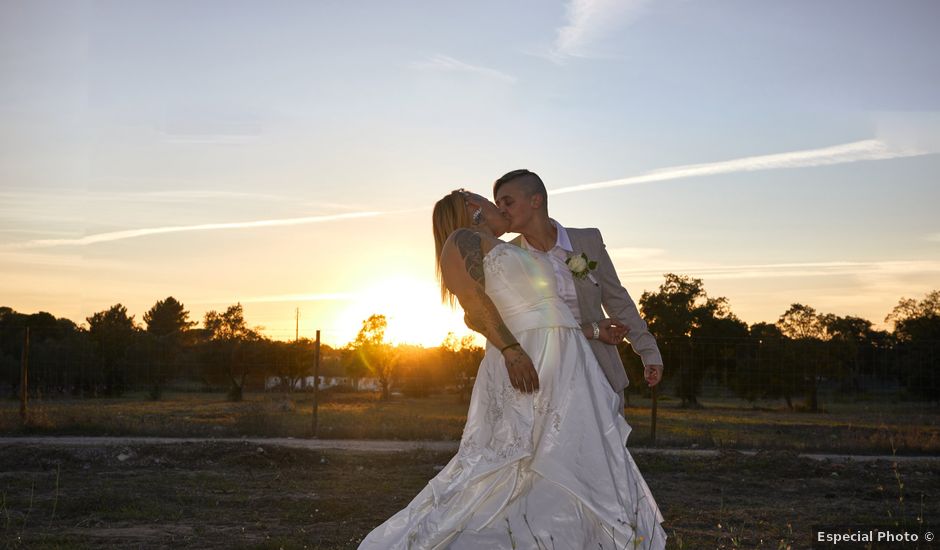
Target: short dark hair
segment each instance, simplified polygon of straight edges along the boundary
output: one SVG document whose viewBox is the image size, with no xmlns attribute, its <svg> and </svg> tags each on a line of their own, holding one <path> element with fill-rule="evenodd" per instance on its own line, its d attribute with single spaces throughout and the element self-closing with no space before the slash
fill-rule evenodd
<svg viewBox="0 0 940 550">
<path fill-rule="evenodd" d="M 526 169 L 519 169 L 508 172 L 494 182 L 493 194 L 495 199 L 500 188 L 505 184 L 513 180 L 526 176 L 530 176 L 527 180 L 524 189 L 526 195 L 530 197 L 537 194 L 543 196 L 543 204 L 547 205 L 547 191 L 543 182 L 537 174 Z"/>
</svg>

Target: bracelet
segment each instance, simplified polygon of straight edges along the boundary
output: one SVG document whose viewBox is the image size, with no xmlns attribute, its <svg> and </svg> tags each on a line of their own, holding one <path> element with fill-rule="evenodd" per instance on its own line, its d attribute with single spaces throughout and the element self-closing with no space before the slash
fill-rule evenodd
<svg viewBox="0 0 940 550">
<path fill-rule="evenodd" d="M 501 353 L 508 349 L 512 347 L 519 346 L 521 347 L 519 343 L 512 343 L 514 344 L 510 344 L 500 349 L 500 351 Z"/>
<path fill-rule="evenodd" d="M 600 330 L 599 326 L 597 322 L 592 322 L 591 324 L 593 332 L 593 339 L 599 339 L 600 334 Z"/>
</svg>

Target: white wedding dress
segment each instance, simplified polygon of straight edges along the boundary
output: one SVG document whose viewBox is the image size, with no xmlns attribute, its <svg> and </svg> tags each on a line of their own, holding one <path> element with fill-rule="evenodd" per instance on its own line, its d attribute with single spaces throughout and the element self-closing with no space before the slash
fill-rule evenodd
<svg viewBox="0 0 940 550">
<path fill-rule="evenodd" d="M 512 389 L 500 351 L 489 345 L 474 384 L 467 421 L 457 454 L 405 508 L 368 534 L 359 549 L 608 549 L 664 549 L 666 536 L 660 524 L 664 520 L 645 482 L 625 446 L 631 428 L 617 412 L 618 397 L 610 387 L 569 308 L 556 294 L 554 274 L 549 262 L 507 242 L 494 247 L 484 258 L 486 290 L 508 327 L 531 358 L 539 374 L 540 390 L 530 395 Z"/>
</svg>

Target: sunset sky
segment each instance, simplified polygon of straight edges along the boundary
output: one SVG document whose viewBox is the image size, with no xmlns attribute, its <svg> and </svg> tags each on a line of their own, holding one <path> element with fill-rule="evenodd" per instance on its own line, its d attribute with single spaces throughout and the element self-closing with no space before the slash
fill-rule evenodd
<svg viewBox="0 0 940 550">
<path fill-rule="evenodd" d="M 490 196 L 493 179 L 522 166 L 540 173 L 550 191 L 549 212 L 566 227 L 600 227 L 623 282 L 636 300 L 670 271 L 702 278 L 710 295 L 728 297 L 733 312 L 749 323 L 775 320 L 795 301 L 823 312 L 866 317 L 880 326 L 900 297 L 920 298 L 940 285 L 940 33 L 940 4 L 934 1 L 790 0 L 780 2 L 659 0 L 481 1 L 477 2 L 139 1 L 0 0 L 0 303 L 21 312 L 46 311 L 78 322 L 120 301 L 138 321 L 157 300 L 173 295 L 201 322 L 204 312 L 242 302 L 248 322 L 275 339 L 294 338 L 294 308 L 300 308 L 300 334 L 311 338 L 318 327 L 329 345 L 345 344 L 371 313 L 387 314 L 391 339 L 437 346 L 449 330 L 466 333 L 460 315 L 441 306 L 434 276 L 430 212 L 434 202 L 453 188 L 465 187 Z"/>
</svg>

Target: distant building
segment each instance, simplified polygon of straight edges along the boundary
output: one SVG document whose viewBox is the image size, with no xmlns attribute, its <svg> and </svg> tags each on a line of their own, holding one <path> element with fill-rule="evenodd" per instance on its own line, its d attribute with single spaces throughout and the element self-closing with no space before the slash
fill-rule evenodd
<svg viewBox="0 0 940 550">
<path fill-rule="evenodd" d="M 358 381 L 357 391 L 381 391 L 381 385 L 377 378 L 365 377 L 357 379 L 346 377 L 335 376 L 333 377 L 321 376 L 319 387 L 322 390 L 339 386 L 344 386 L 353 387 L 356 381 Z M 288 383 L 280 377 L 274 376 L 266 378 L 265 385 L 265 390 L 270 390 L 285 386 Z M 299 391 L 312 388 L 314 384 L 314 376 L 309 376 L 297 380 L 293 389 Z"/>
</svg>

